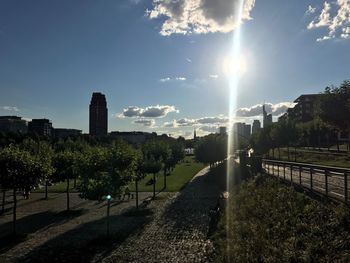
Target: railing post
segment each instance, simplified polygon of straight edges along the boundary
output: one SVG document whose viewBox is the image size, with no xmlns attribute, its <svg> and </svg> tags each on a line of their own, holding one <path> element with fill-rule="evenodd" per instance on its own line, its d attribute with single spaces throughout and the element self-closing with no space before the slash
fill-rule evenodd
<svg viewBox="0 0 350 263">
<path fill-rule="evenodd" d="M 290 174 L 291 180 L 291 184 L 293 184 L 293 166 L 291 163 L 290 168 Z"/>
<path fill-rule="evenodd" d="M 276 165 L 272 164 L 272 174 L 275 175 L 275 166 Z"/>
<path fill-rule="evenodd" d="M 314 169 L 310 168 L 310 186 L 311 192 L 313 189 L 313 170 Z"/>
<path fill-rule="evenodd" d="M 302 175 L 301 177 L 302 173 L 302 167 L 303 166 L 299 165 L 299 184 L 302 185 Z"/>
<path fill-rule="evenodd" d="M 344 197 L 346 204 L 348 201 L 348 176 L 347 172 L 344 172 Z"/>
<path fill-rule="evenodd" d="M 285 164 L 283 164 L 283 174 L 285 180 Z"/>
<path fill-rule="evenodd" d="M 328 179 L 329 171 L 327 170 L 325 170 L 325 193 L 328 198 Z"/>
<path fill-rule="evenodd" d="M 279 178 L 279 164 L 277 164 L 277 174 Z"/>
</svg>

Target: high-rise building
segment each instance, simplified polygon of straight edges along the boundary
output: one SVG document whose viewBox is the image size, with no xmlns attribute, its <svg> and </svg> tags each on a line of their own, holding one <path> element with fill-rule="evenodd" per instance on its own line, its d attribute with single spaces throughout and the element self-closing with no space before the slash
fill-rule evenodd
<svg viewBox="0 0 350 263">
<path fill-rule="evenodd" d="M 82 130 L 75 129 L 59 128 L 55 128 L 53 129 L 54 133 L 54 137 L 58 138 L 62 138 L 64 139 L 70 137 L 77 137 L 81 135 L 82 134 Z"/>
<path fill-rule="evenodd" d="M 263 127 L 265 128 L 272 124 L 273 120 L 272 119 L 272 114 L 267 114 L 265 107 L 265 103 L 263 106 Z"/>
<path fill-rule="evenodd" d="M 221 127 L 219 127 L 219 134 L 222 135 L 226 135 L 227 133 L 227 128 L 223 126 Z"/>
<path fill-rule="evenodd" d="M 9 133 L 9 132 L 16 133 L 23 133 L 21 134 L 27 133 L 28 129 L 27 121 L 23 120 L 22 119 L 21 117 L 13 116 L 0 116 L 0 132 Z"/>
<path fill-rule="evenodd" d="M 89 134 L 98 136 L 107 135 L 108 129 L 108 120 L 107 122 L 108 112 L 106 99 L 104 94 L 98 92 L 94 92 L 90 103 L 89 114 Z"/>
<path fill-rule="evenodd" d="M 234 135 L 234 136 L 239 135 L 237 136 L 243 138 L 247 140 L 250 138 L 251 134 L 251 125 L 250 125 L 243 123 L 234 123 L 233 129 Z"/>
<path fill-rule="evenodd" d="M 258 120 L 254 120 L 253 122 L 252 129 L 252 133 L 254 133 L 258 132 L 261 128 L 261 122 Z"/>
<path fill-rule="evenodd" d="M 52 128 L 52 123 L 47 119 L 31 119 L 33 120 L 28 123 L 28 130 L 29 132 L 34 133 L 41 136 L 51 136 L 52 134 L 53 126 Z"/>
</svg>

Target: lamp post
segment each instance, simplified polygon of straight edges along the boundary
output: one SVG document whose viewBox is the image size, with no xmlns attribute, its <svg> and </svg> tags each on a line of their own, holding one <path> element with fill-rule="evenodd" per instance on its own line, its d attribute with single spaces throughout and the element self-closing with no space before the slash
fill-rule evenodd
<svg viewBox="0 0 350 263">
<path fill-rule="evenodd" d="M 111 195 L 107 195 L 106 197 L 107 201 L 107 237 L 109 237 L 110 229 L 109 217 L 110 211 L 110 203 L 112 198 Z"/>
</svg>

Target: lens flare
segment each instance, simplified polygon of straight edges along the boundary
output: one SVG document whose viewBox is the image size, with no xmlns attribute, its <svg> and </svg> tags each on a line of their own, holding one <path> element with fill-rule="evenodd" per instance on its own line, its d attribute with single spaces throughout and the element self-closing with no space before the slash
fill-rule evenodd
<svg viewBox="0 0 350 263">
<path fill-rule="evenodd" d="M 225 59 L 224 66 L 224 71 L 226 75 L 229 79 L 229 123 L 231 130 L 235 116 L 235 112 L 237 97 L 237 91 L 239 87 L 240 78 L 246 69 L 246 63 L 244 58 L 241 53 L 241 21 L 243 10 L 244 0 L 238 0 L 239 4 L 237 5 L 238 9 L 234 11 L 237 12 L 237 21 L 238 27 L 233 31 L 232 46 L 229 56 Z M 234 181 L 233 166 L 232 161 L 233 163 L 234 142 L 235 141 L 233 130 L 228 133 L 227 158 L 227 169 L 226 176 L 227 192 L 230 193 L 230 184 Z M 230 206 L 230 202 L 228 199 L 226 207 L 226 221 L 227 237 L 228 239 L 226 243 L 227 255 L 230 250 L 229 234 L 230 232 L 230 220 L 229 216 L 231 207 Z"/>
</svg>

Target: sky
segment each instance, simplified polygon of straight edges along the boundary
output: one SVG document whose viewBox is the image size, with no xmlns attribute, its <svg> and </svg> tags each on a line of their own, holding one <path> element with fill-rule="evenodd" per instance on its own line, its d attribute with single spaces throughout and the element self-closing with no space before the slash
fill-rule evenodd
<svg viewBox="0 0 350 263">
<path fill-rule="evenodd" d="M 320 92 L 327 86 L 339 84 L 350 77 L 350 0 L 325 1 L 321 0 L 290 1 L 284 0 L 246 0 L 243 4 L 242 16 L 237 16 L 238 0 L 71 0 L 0 0 L 0 115 L 15 115 L 27 118 L 49 118 L 55 128 L 75 128 L 88 132 L 88 111 L 92 92 L 103 92 L 107 98 L 109 131 L 145 131 L 171 134 L 173 136 L 192 136 L 194 128 L 199 135 L 217 131 L 218 126 L 228 126 L 230 74 L 223 66 L 239 60 L 241 67 L 235 108 L 237 121 L 251 123 L 253 119 L 261 119 L 261 104 L 266 103 L 268 109 L 276 118 L 286 110 L 299 95 Z M 230 58 L 233 42 L 233 35 L 240 26 L 241 49 L 239 58 Z"/>
</svg>

